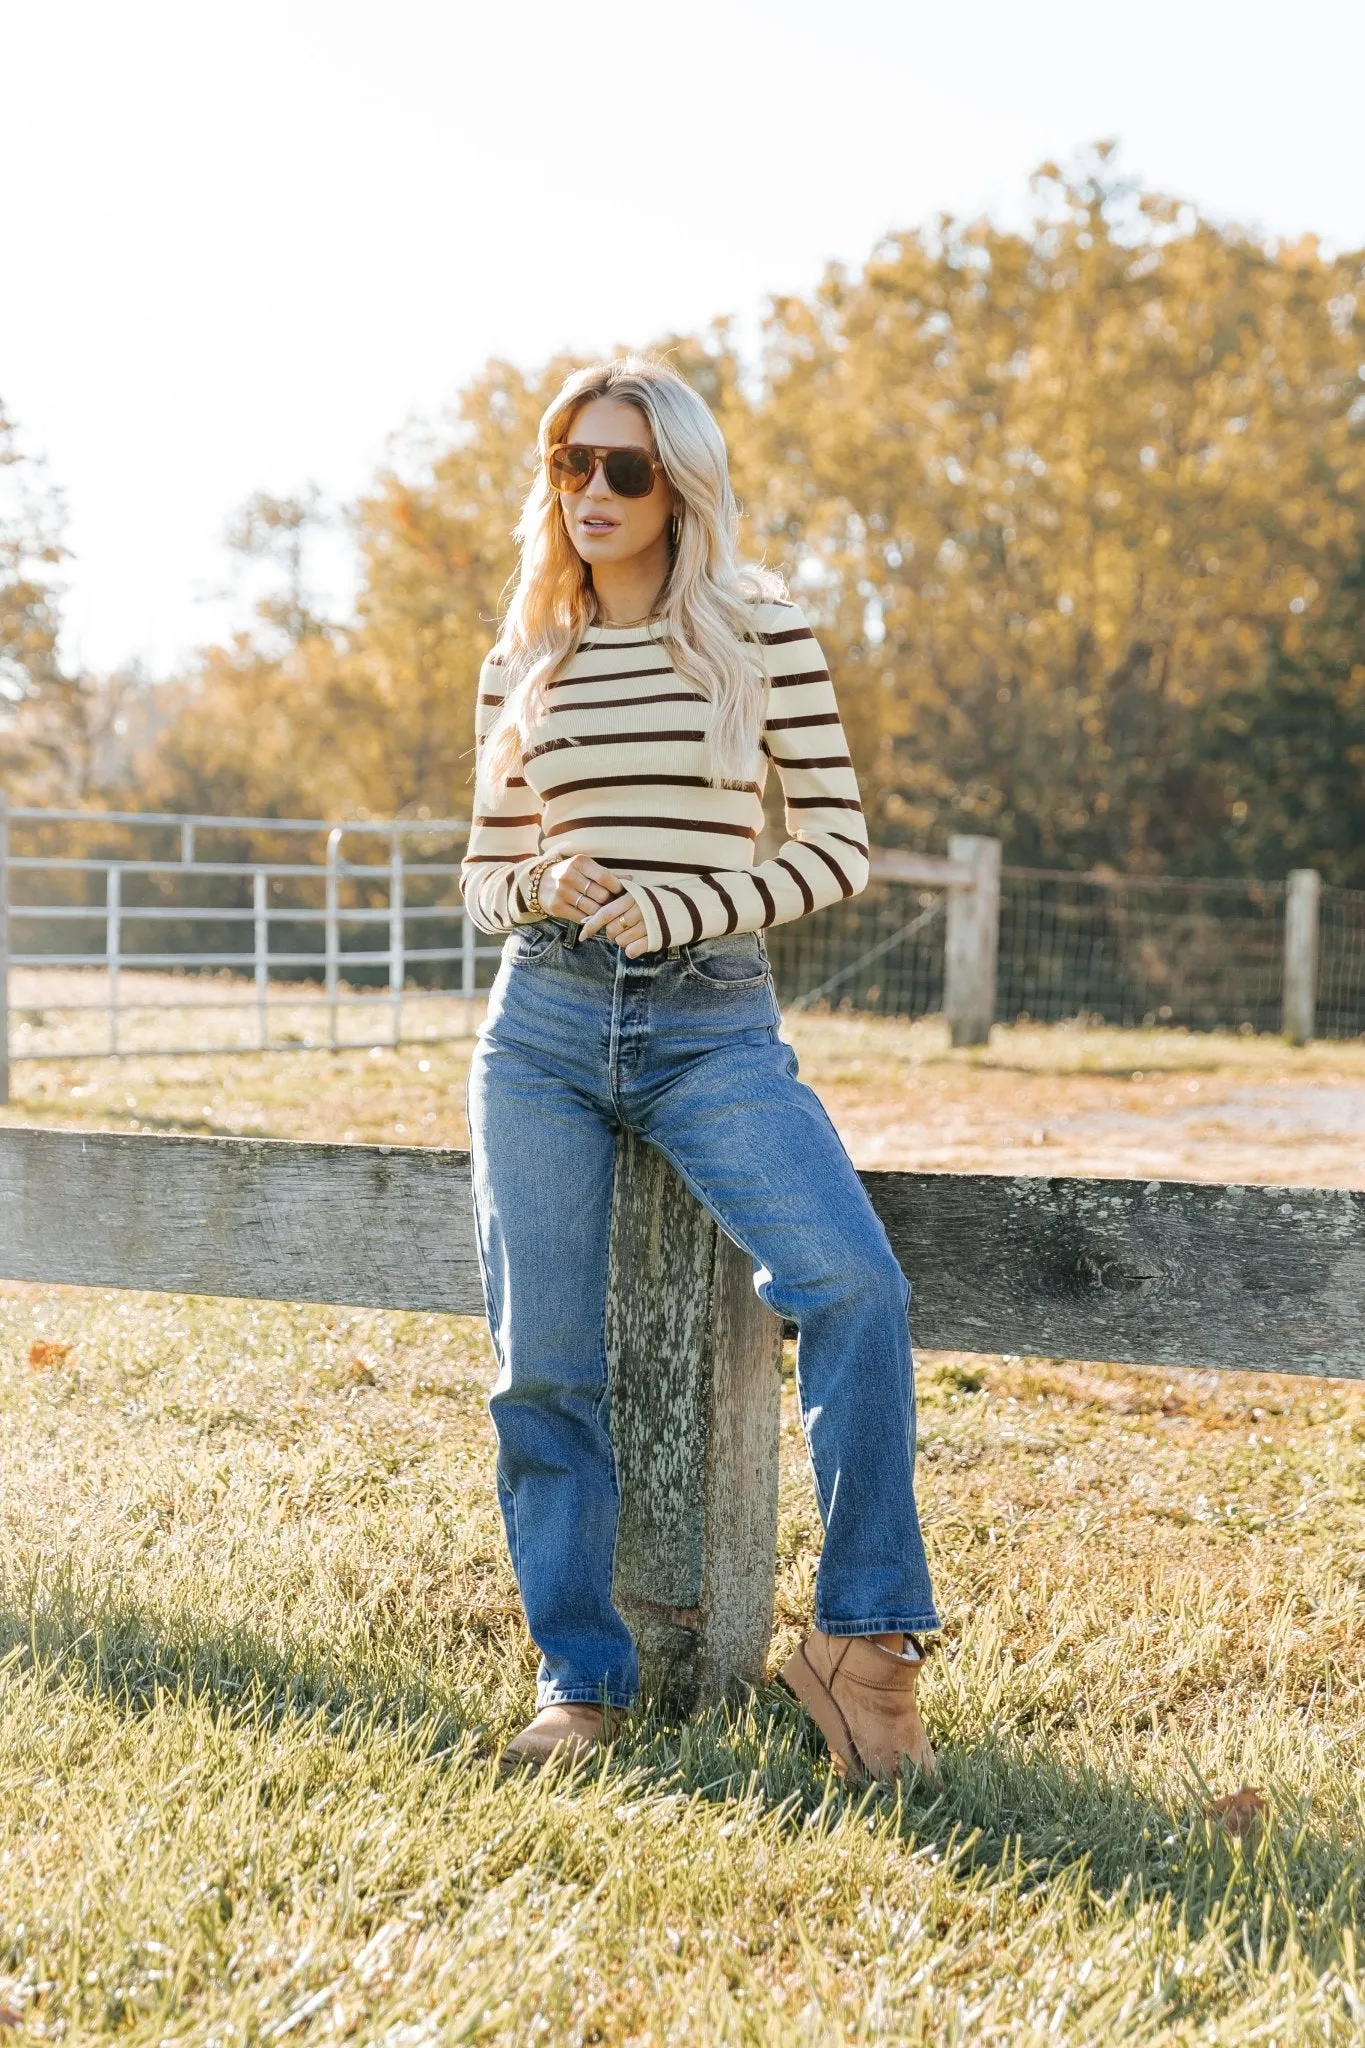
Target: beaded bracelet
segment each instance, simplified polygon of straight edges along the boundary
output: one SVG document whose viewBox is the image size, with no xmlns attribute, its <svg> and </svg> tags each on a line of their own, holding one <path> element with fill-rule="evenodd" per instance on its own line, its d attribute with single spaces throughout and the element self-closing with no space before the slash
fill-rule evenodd
<svg viewBox="0 0 1365 2048">
<path fill-rule="evenodd" d="M 554 865 L 559 856 L 555 855 L 538 862 L 531 871 L 526 894 L 528 908 L 533 918 L 543 917 L 548 914 L 542 908 L 540 902 L 540 887 L 543 876 L 550 866 Z"/>
</svg>

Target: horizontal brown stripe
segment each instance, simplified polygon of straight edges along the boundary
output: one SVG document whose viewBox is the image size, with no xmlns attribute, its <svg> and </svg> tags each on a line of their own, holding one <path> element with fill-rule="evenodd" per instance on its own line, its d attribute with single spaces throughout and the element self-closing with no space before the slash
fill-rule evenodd
<svg viewBox="0 0 1365 2048">
<path fill-rule="evenodd" d="M 807 770 L 837 768 L 851 768 L 853 764 L 848 755 L 830 757 L 792 758 L 785 756 L 773 756 L 783 769 L 798 770 Z"/>
<path fill-rule="evenodd" d="M 501 706 L 505 701 L 503 696 L 481 693 L 477 700 L 479 706 Z"/>
<path fill-rule="evenodd" d="M 849 846 L 866 858 L 870 855 L 868 845 L 860 841 L 853 839 L 842 833 L 831 831 L 826 836 Z"/>
<path fill-rule="evenodd" d="M 652 787 L 659 786 L 705 788 L 712 786 L 704 776 L 624 774 L 585 778 L 547 788 L 542 793 L 542 802 L 587 789 L 611 787 Z M 756 784 L 749 784 L 742 787 L 755 795 L 760 794 Z"/>
<path fill-rule="evenodd" d="M 466 853 L 462 865 L 468 867 L 475 865 L 500 865 L 506 867 L 512 865 L 512 858 L 506 850 L 497 853 L 483 854 Z"/>
<path fill-rule="evenodd" d="M 511 777 L 509 776 L 505 785 L 507 789 L 518 788 L 526 788 L 528 785 L 524 777 Z"/>
<path fill-rule="evenodd" d="M 556 707 L 560 715 L 571 712 L 592 713 L 605 708 L 617 708 L 646 709 L 656 704 L 687 701 L 695 703 L 707 701 L 693 691 L 685 690 L 680 692 L 662 692 L 614 700 L 604 700 L 594 699 L 589 702 L 567 706 Z M 649 733 L 641 732 L 635 736 L 643 739 L 650 737 Z"/>
<path fill-rule="evenodd" d="M 564 675 L 549 686 L 551 690 L 582 685 L 645 678 L 652 676 L 672 676 L 675 672 L 669 663 L 642 670 L 605 672 L 589 675 Z"/>
<path fill-rule="evenodd" d="M 618 652 L 651 646 L 660 647 L 663 643 L 655 637 L 625 641 L 609 640 L 590 638 L 586 633 L 579 646 L 579 651 L 593 650 Z"/>
<path fill-rule="evenodd" d="M 776 923 L 776 904 L 765 882 L 756 874 L 751 878 L 765 910 L 764 925 L 770 925 Z"/>
<path fill-rule="evenodd" d="M 783 718 L 771 718 L 766 721 L 766 730 L 773 731 L 827 725 L 837 725 L 839 720 L 837 711 L 819 714 L 809 714 Z"/>
<path fill-rule="evenodd" d="M 792 687 L 807 683 L 828 682 L 832 681 L 829 669 L 816 669 L 804 674 L 788 674 L 769 678 L 770 686 L 774 688 Z"/>
<path fill-rule="evenodd" d="M 744 838 L 753 842 L 757 837 L 757 830 L 736 824 L 708 823 L 662 816 L 632 817 L 592 816 L 576 816 L 548 828 L 545 834 L 546 839 L 569 832 L 598 829 L 640 829 L 652 832 L 673 831 L 708 834 L 716 833 Z"/>
<path fill-rule="evenodd" d="M 549 752 L 571 747 L 584 748 L 599 745 L 629 744 L 638 746 L 646 743 L 653 744 L 660 742 L 699 742 L 706 736 L 701 732 L 689 730 L 668 730 L 650 733 L 644 736 L 634 733 L 592 734 L 550 741 L 528 751 L 524 758 L 526 763 Z"/>
<path fill-rule="evenodd" d="M 784 800 L 788 808 L 831 808 L 855 811 L 861 813 L 863 807 L 858 799 L 841 799 L 829 796 L 811 797 L 788 797 Z"/>
<path fill-rule="evenodd" d="M 781 645 L 815 637 L 811 628 L 807 626 L 787 629 L 774 633 L 759 633 L 757 637 L 762 645 Z"/>
<path fill-rule="evenodd" d="M 657 873 L 678 873 L 707 877 L 714 873 L 714 862 L 705 864 L 693 863 L 680 860 L 657 860 L 619 854 L 615 857 L 620 872 L 631 873 L 637 871 Z M 746 870 L 734 870 L 731 872 L 742 873 Z"/>
<path fill-rule="evenodd" d="M 510 817 L 502 817 L 492 814 L 475 814 L 472 818 L 473 827 L 504 828 L 521 827 L 540 824 L 540 813 Z"/>
</svg>

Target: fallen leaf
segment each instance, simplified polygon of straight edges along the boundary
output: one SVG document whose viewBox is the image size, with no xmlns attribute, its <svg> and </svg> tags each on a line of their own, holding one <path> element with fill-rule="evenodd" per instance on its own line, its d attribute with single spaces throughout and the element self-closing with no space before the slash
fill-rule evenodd
<svg viewBox="0 0 1365 2048">
<path fill-rule="evenodd" d="M 28 1363 L 31 1368 L 42 1369 L 61 1366 L 67 1363 L 73 1348 L 71 1344 L 50 1340 L 36 1340 L 29 1346 Z"/>
<path fill-rule="evenodd" d="M 1261 1792 L 1249 1787 L 1243 1787 L 1236 1792 L 1208 1801 L 1204 1810 L 1206 1817 L 1232 1839 L 1245 1840 L 1253 1836 L 1263 1824 L 1269 1812 L 1269 1802 Z"/>
<path fill-rule="evenodd" d="M 376 1384 L 374 1372 L 364 1360 L 358 1356 L 352 1358 L 347 1369 L 347 1376 L 354 1383 L 367 1386 Z"/>
</svg>

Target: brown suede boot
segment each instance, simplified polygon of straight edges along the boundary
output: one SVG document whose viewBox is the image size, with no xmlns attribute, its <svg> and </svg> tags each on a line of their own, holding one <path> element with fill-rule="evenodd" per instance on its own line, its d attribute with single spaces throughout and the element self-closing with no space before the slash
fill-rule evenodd
<svg viewBox="0 0 1365 2048">
<path fill-rule="evenodd" d="M 916 1706 L 916 1682 L 927 1653 L 915 1637 L 905 1636 L 905 1651 L 899 1654 L 869 1637 L 831 1637 L 815 1629 L 783 1667 L 779 1675 L 822 1730 L 837 1768 L 856 1781 L 867 1779 L 894 1780 L 906 1760 L 928 1781 L 936 1775 L 936 1761 Z"/>
<path fill-rule="evenodd" d="M 524 1730 L 507 1747 L 499 1760 L 499 1771 L 506 1776 L 523 1767 L 539 1768 L 554 1756 L 578 1762 L 605 1744 L 615 1731 L 618 1713 L 594 1703 L 553 1704 L 540 1710 Z"/>
</svg>

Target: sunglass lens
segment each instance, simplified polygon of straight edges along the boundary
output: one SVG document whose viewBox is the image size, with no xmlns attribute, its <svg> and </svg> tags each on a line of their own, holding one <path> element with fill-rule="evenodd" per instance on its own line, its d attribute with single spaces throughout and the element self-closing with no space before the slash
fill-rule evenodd
<svg viewBox="0 0 1365 2048">
<path fill-rule="evenodd" d="M 576 492 L 584 488 L 592 473 L 593 457 L 589 447 L 566 446 L 554 450 L 547 465 L 549 480 L 554 489 L 565 492 Z"/>
<path fill-rule="evenodd" d="M 632 448 L 615 449 L 605 458 L 604 469 L 607 482 L 612 491 L 623 497 L 636 498 L 647 496 L 653 488 L 654 471 L 651 459 L 643 450 Z"/>
</svg>

